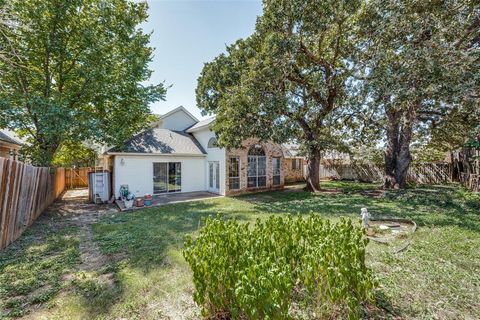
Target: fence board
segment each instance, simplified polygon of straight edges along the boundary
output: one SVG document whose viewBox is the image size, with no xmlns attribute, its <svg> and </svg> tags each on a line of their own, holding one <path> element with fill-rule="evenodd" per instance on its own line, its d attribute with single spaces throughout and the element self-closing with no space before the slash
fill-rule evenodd
<svg viewBox="0 0 480 320">
<path fill-rule="evenodd" d="M 373 164 L 347 164 L 335 162 L 324 161 L 321 166 L 321 178 L 335 178 L 343 180 L 356 180 L 368 182 L 381 182 L 384 177 L 384 168 Z M 450 164 L 438 163 L 425 163 L 410 167 L 407 176 L 407 181 L 418 184 L 442 184 L 452 182 L 452 167 Z"/>
<path fill-rule="evenodd" d="M 54 173 L 50 173 L 50 168 L 35 167 L 16 161 L 4 158 L 0 158 L 0 249 L 3 249 L 20 236 L 23 232 L 63 191 L 65 187 L 65 168 L 57 168 Z"/>
<path fill-rule="evenodd" d="M 70 188 L 70 189 L 74 188 L 83 187 L 88 187 L 88 172 L 92 171 L 93 169 L 94 168 L 86 167 L 82 167 L 80 168 L 71 168 L 65 169 L 65 181 L 66 187 Z"/>
</svg>

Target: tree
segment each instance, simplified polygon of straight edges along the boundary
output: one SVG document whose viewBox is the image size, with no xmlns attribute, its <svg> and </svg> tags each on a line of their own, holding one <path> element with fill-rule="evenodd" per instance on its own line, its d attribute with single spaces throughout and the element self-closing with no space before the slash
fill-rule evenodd
<svg viewBox="0 0 480 320">
<path fill-rule="evenodd" d="M 98 156 L 97 152 L 93 149 L 88 147 L 82 143 L 78 142 L 64 141 L 60 147 L 58 148 L 52 161 L 52 165 L 62 167 L 92 167 L 96 166 L 96 161 Z"/>
<path fill-rule="evenodd" d="M 254 34 L 227 47 L 227 51 L 205 65 L 199 78 L 196 92 L 198 105 L 204 112 L 217 114 L 217 120 L 212 128 L 217 133 L 219 144 L 228 147 L 238 147 L 245 138 L 251 137 L 282 142 L 294 139 L 299 142 L 308 160 L 308 172 L 307 187 L 313 191 L 319 190 L 319 168 L 322 150 L 339 147 L 343 112 L 353 69 L 350 58 L 356 51 L 355 35 L 358 18 L 362 11 L 362 2 L 355 0 L 329 1 L 301 0 L 263 0 L 263 15 L 258 19 Z"/>
<path fill-rule="evenodd" d="M 0 61 L 0 111 L 0 124 L 16 130 L 27 139 L 28 145 L 23 150 L 35 165 L 50 165 L 56 151 L 65 141 L 76 142 L 90 140 L 111 145 L 119 144 L 146 125 L 146 119 L 149 114 L 148 103 L 164 98 L 165 90 L 163 84 L 147 86 L 141 84 L 152 75 L 147 65 L 151 59 L 153 49 L 149 47 L 149 36 L 137 26 L 147 19 L 147 5 L 143 3 L 134 3 L 128 0 L 14 0 L 10 2 L 12 12 L 25 27 L 18 30 L 10 43 L 22 58 L 17 66 Z"/>
<path fill-rule="evenodd" d="M 470 103 L 464 102 L 464 104 L 443 115 L 439 122 L 435 122 L 432 126 L 428 142 L 428 146 L 436 149 L 442 152 L 449 152 L 464 147 L 466 143 L 473 140 L 477 137 L 480 137 L 480 108 L 478 103 Z"/>
<path fill-rule="evenodd" d="M 17 18 L 12 14 L 11 9 L 7 4 L 0 1 L 0 60 L 4 63 L 14 64 L 19 58 L 16 53 L 15 48 L 11 46 L 12 38 L 14 38 L 15 31 L 19 28 L 19 24 Z"/>
<path fill-rule="evenodd" d="M 406 176 L 412 159 L 410 147 L 415 137 L 431 135 L 432 129 L 468 104 L 477 98 L 477 107 L 480 78 L 478 72 L 480 66 L 478 40 L 480 36 L 480 13 L 474 1 L 451 1 L 380 0 L 369 2 L 368 19 L 362 20 L 367 23 L 361 28 L 364 33 L 365 54 L 361 59 L 366 60 L 367 76 L 365 82 L 369 97 L 369 103 L 384 113 L 386 151 L 385 156 L 385 188 L 405 188 Z"/>
</svg>

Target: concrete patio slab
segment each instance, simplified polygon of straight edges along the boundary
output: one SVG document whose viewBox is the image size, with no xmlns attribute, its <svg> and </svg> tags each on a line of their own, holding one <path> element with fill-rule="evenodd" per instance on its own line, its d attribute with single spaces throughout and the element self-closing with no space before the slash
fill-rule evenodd
<svg viewBox="0 0 480 320">
<path fill-rule="evenodd" d="M 149 206 L 137 207 L 135 205 L 131 208 L 125 208 L 124 202 L 120 200 L 116 200 L 117 205 L 121 211 L 135 210 L 166 205 L 169 204 L 186 202 L 197 201 L 216 198 L 224 197 L 224 196 L 209 192 L 205 191 L 199 191 L 197 192 L 173 193 L 167 193 L 158 195 L 154 195 L 152 201 L 152 205 Z"/>
</svg>

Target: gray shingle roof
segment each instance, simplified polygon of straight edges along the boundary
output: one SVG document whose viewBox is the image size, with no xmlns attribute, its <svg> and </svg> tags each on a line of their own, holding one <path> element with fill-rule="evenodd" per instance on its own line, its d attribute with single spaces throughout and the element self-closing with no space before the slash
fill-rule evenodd
<svg viewBox="0 0 480 320">
<path fill-rule="evenodd" d="M 9 132 L 5 130 L 0 130 L 0 140 L 9 143 L 18 145 L 22 145 L 22 142 L 17 139 Z"/>
<path fill-rule="evenodd" d="M 198 122 L 189 128 L 186 129 L 187 132 L 191 132 L 195 130 L 209 125 L 215 121 L 216 117 L 212 117 Z"/>
<path fill-rule="evenodd" d="M 191 134 L 179 131 L 175 131 L 167 129 L 153 128 L 138 134 L 126 142 L 122 148 L 113 148 L 108 151 L 109 152 L 140 153 L 163 154 L 187 154 L 191 155 L 196 154 L 201 155 L 206 153 L 205 151 L 196 139 Z"/>
</svg>

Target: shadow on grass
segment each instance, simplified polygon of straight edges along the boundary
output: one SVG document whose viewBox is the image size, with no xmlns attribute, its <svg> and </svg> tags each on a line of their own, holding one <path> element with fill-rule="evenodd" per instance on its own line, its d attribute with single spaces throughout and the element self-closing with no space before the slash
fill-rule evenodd
<svg viewBox="0 0 480 320">
<path fill-rule="evenodd" d="M 455 186 L 423 186 L 411 189 L 387 192 L 383 201 L 388 201 L 397 204 L 398 207 L 405 208 L 401 214 L 416 221 L 418 225 L 444 227 L 451 226 L 455 226 L 477 232 L 480 232 L 480 195 L 463 190 Z"/>
<path fill-rule="evenodd" d="M 374 296 L 374 305 L 366 309 L 370 312 L 364 316 L 371 319 L 394 319 L 401 315 L 401 310 L 397 308 L 392 305 L 391 300 L 382 290 L 376 290 Z"/>
<path fill-rule="evenodd" d="M 396 206 L 387 206 L 383 204 L 379 204 L 377 199 L 363 196 L 359 194 L 315 194 L 301 191 L 303 192 L 270 192 L 262 194 L 254 195 L 239 196 L 238 199 L 251 203 L 257 211 L 269 214 L 277 213 L 304 214 L 314 213 L 323 215 L 326 218 L 336 218 L 348 216 L 354 219 L 359 217 L 361 207 L 367 207 L 373 214 L 393 215 L 398 213 Z"/>
<path fill-rule="evenodd" d="M 78 235 L 78 228 L 71 226 L 58 226 L 53 224 L 49 216 L 41 216 L 26 232 L 6 249 L 0 252 L 0 318 L 15 318 L 28 313 L 33 305 L 49 301 L 58 295 L 63 282 L 63 276 L 71 271 L 81 261 L 78 249 L 79 240 Z"/>
<path fill-rule="evenodd" d="M 103 253 L 120 257 L 128 258 L 129 264 L 147 271 L 152 267 L 167 264 L 166 258 L 167 250 L 172 247 L 181 248 L 186 235 L 195 231 L 202 225 L 202 221 L 209 216 L 222 213 L 229 218 L 237 218 L 241 220 L 248 220 L 241 208 L 233 207 L 222 207 L 216 200 L 208 200 L 175 204 L 124 213 L 118 213 L 114 217 L 104 219 L 99 223 L 94 225 L 95 238 Z"/>
</svg>

